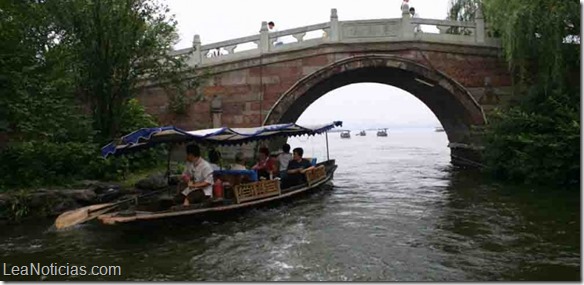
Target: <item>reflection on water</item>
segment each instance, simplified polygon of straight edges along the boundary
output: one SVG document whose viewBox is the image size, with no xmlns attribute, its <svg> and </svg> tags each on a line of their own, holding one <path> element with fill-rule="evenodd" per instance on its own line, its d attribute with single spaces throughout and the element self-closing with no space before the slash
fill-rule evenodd
<svg viewBox="0 0 584 285">
<path fill-rule="evenodd" d="M 269 280 L 329 280 L 468 281 L 501 280 L 580 280 L 580 238 L 579 195 L 550 193 L 485 182 L 473 171 L 456 171 L 450 165 L 445 133 L 428 132 L 391 132 L 387 138 L 368 136 L 341 140 L 337 134 L 329 134 L 330 153 L 339 166 L 334 179 L 334 188 L 288 204 L 268 209 L 253 210 L 227 221 L 198 223 L 191 226 L 169 225 L 147 229 L 106 228 L 91 224 L 60 232 L 48 230 L 51 221 L 40 221 L 23 225 L 6 227 L 0 234 L 0 260 L 13 265 L 22 265 L 32 262 L 80 265 L 122 265 L 122 276 L 68 277 L 74 280 L 220 280 L 228 281 Z M 303 146 L 307 156 L 317 157 L 321 162 L 326 156 L 323 137 L 289 140 L 292 147 Z M 49 276 L 45 280 L 58 280 L 64 278 Z"/>
</svg>

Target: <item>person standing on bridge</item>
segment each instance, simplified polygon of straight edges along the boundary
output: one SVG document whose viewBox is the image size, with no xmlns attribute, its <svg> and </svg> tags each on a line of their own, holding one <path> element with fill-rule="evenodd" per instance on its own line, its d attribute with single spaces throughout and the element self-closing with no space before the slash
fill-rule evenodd
<svg viewBox="0 0 584 285">
<path fill-rule="evenodd" d="M 409 8 L 409 13 L 410 11 L 411 18 L 418 18 L 419 16 L 416 12 L 414 7 L 410 7 L 412 8 Z M 419 24 L 415 24 L 414 27 L 414 31 L 415 33 L 419 32 L 423 32 L 422 31 Z"/>
<path fill-rule="evenodd" d="M 275 23 L 272 21 L 271 20 L 268 24 L 269 32 L 276 33 L 278 32 L 278 30 L 275 26 Z M 283 44 L 277 36 L 276 39 L 274 43 L 274 46 L 278 46 Z"/>
</svg>

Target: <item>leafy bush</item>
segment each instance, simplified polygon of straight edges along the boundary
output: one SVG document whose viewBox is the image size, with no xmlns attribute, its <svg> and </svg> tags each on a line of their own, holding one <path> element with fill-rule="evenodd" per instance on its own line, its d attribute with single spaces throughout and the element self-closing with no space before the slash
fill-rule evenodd
<svg viewBox="0 0 584 285">
<path fill-rule="evenodd" d="M 533 88 L 528 98 L 517 106 L 505 111 L 497 112 L 491 120 L 491 124 L 487 130 L 485 154 L 485 159 L 491 172 L 500 178 L 530 183 L 545 184 L 578 185 L 580 177 L 580 129 L 579 106 L 573 101 L 578 101 L 574 95 L 570 95 L 557 91 L 547 96 L 541 95 L 539 89 Z"/>
<path fill-rule="evenodd" d="M 84 142 L 57 142 L 49 140 L 33 140 L 13 144 L 0 152 L 0 161 L 4 162 L 0 166 L 0 184 L 7 188 L 28 187 L 68 184 L 80 179 L 92 179 L 115 180 L 123 178 L 127 173 L 157 166 L 162 162 L 161 157 L 164 153 L 161 147 L 122 157 L 113 157 L 105 159 L 100 156 L 100 150 L 101 146 L 88 140 Z M 150 115 L 146 114 L 142 106 L 135 100 L 130 100 L 125 110 L 122 123 L 125 131 L 134 130 L 144 127 L 151 127 L 156 125 L 155 121 Z"/>
<path fill-rule="evenodd" d="M 77 180 L 89 179 L 116 180 L 123 178 L 127 173 L 159 165 L 162 161 L 160 157 L 161 150 L 147 151 L 129 156 L 104 159 L 99 154 L 100 149 L 96 144 L 71 142 L 65 143 L 56 143 L 40 141 L 33 141 L 13 145 L 0 152 L 0 160 L 6 162 L 0 165 L 0 184 L 7 188 L 33 187 L 70 184 Z"/>
<path fill-rule="evenodd" d="M 3 184 L 9 187 L 28 186 L 37 186 L 45 184 L 61 184 L 69 182 L 73 179 L 81 177 L 84 168 L 82 164 L 89 161 L 92 156 L 95 156 L 95 146 L 89 144 L 72 142 L 66 143 L 56 143 L 44 141 L 31 141 L 12 145 L 5 149 L 0 154 L 0 160 L 5 162 L 0 167 L 0 179 L 4 182 Z"/>
</svg>

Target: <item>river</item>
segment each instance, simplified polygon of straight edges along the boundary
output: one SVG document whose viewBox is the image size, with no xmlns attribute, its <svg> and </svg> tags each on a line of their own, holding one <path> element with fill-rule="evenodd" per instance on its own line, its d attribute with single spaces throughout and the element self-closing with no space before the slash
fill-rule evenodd
<svg viewBox="0 0 584 285">
<path fill-rule="evenodd" d="M 205 222 L 188 226 L 169 226 L 146 231 L 111 230 L 91 224 L 60 232 L 49 229 L 52 220 L 40 220 L 15 226 L 4 226 L 0 234 L 0 263 L 10 266 L 33 263 L 78 266 L 110 265 L 121 266 L 121 276 L 24 277 L 28 280 L 139 280 L 308 281 L 415 281 L 580 280 L 580 198 L 577 193 L 538 190 L 489 182 L 473 171 L 456 170 L 450 165 L 446 134 L 430 131 L 390 131 L 388 138 L 376 137 L 373 131 L 364 137 L 354 136 L 350 139 L 340 139 L 338 132 L 329 134 L 330 156 L 336 159 L 339 167 L 335 175 L 333 188 L 275 208 L 250 211 L 226 221 Z M 294 138 L 289 141 L 292 147 L 304 146 L 306 156 L 325 157 L 324 136 L 305 138 Z M 16 276 L 4 276 L 4 280 L 21 279 Z"/>
</svg>

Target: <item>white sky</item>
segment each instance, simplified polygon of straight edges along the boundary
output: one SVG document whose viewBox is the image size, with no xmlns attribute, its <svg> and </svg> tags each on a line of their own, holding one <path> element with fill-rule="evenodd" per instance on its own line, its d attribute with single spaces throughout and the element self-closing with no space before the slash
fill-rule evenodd
<svg viewBox="0 0 584 285">
<path fill-rule="evenodd" d="M 262 21 L 274 21 L 279 31 L 329 21 L 331 8 L 336 8 L 340 21 L 349 20 L 392 18 L 401 18 L 400 6 L 402 0 L 368 0 L 358 1 L 336 0 L 259 1 L 255 0 L 238 1 L 232 0 L 217 1 L 167 0 L 165 2 L 177 19 L 180 37 L 180 42 L 174 47 L 178 49 L 191 46 L 194 34 L 200 34 L 202 44 L 206 44 L 259 33 Z M 318 122 L 343 119 L 345 128 L 356 129 L 374 127 L 431 127 L 440 125 L 437 119 L 425 105 L 411 94 L 400 89 L 387 85 L 362 83 L 346 86 L 332 91 L 315 102 L 303 114 L 297 123 L 313 121 Z M 445 19 L 449 0 L 410 0 L 410 7 L 415 7 L 420 18 Z M 425 32 L 436 30 L 430 27 L 423 27 Z"/>
</svg>

